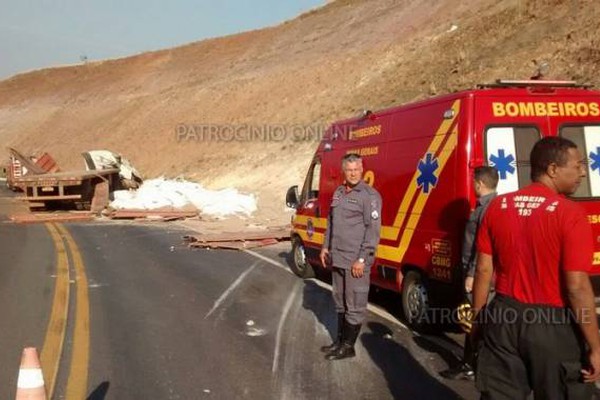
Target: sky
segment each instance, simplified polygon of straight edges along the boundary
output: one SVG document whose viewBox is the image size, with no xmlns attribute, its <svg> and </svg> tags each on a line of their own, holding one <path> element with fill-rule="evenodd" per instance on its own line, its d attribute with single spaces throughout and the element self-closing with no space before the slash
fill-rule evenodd
<svg viewBox="0 0 600 400">
<path fill-rule="evenodd" d="M 119 0 L 0 0 L 0 80 L 18 73 L 40 68 L 81 63 L 84 56 L 90 61 L 127 56 L 147 51 L 172 47 L 200 40 L 274 25 L 325 3 L 324 0 Z"/>
</svg>

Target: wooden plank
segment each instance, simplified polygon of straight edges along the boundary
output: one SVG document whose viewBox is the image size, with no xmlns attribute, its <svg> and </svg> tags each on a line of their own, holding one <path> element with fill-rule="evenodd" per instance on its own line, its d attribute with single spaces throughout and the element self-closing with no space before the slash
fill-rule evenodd
<svg viewBox="0 0 600 400">
<path fill-rule="evenodd" d="M 102 177 L 113 174 L 119 173 L 120 169 L 112 168 L 113 169 L 95 170 L 86 170 L 68 171 L 53 173 L 45 173 L 37 175 L 26 175 L 20 178 L 15 178 L 16 182 L 23 183 L 35 182 L 41 180 L 78 180 L 87 179 L 95 177 Z"/>
<path fill-rule="evenodd" d="M 197 242 L 190 245 L 191 247 L 211 249 L 225 249 L 240 250 L 245 248 L 242 242 L 226 242 L 212 243 L 208 242 L 202 243 Z"/>
<path fill-rule="evenodd" d="M 257 240 L 241 241 L 228 241 L 206 242 L 194 242 L 189 244 L 190 247 L 198 248 L 217 249 L 226 249 L 239 250 L 255 248 L 275 244 L 279 242 L 277 239 L 270 238 L 270 239 Z"/>
<path fill-rule="evenodd" d="M 198 236 L 192 235 L 185 236 L 184 239 L 193 242 L 219 242 L 242 241 L 255 240 L 278 239 L 290 239 L 290 233 L 289 229 L 281 228 L 276 230 L 267 230 L 263 232 L 247 232 L 235 233 L 225 232 L 221 234 L 215 235 Z"/>
<path fill-rule="evenodd" d="M 143 218 L 147 219 L 158 218 L 173 220 L 174 219 L 190 218 L 198 216 L 198 211 L 161 211 L 139 210 L 114 210 L 109 216 L 110 218 L 115 219 L 132 219 Z"/>
<path fill-rule="evenodd" d="M 104 181 L 103 182 L 97 183 L 94 187 L 94 193 L 91 204 L 91 212 L 96 214 L 101 212 L 109 203 L 109 186 L 108 182 Z"/>
<path fill-rule="evenodd" d="M 94 216 L 89 213 L 49 213 L 47 214 L 15 214 L 9 215 L 9 219 L 13 222 L 22 224 L 29 223 L 62 222 L 74 222 L 89 221 L 94 219 Z"/>
<path fill-rule="evenodd" d="M 11 154 L 15 159 L 19 160 L 21 164 L 27 168 L 31 173 L 36 174 L 45 174 L 46 172 L 42 167 L 36 164 L 27 157 L 23 155 L 15 149 L 9 147 L 8 149 Z"/>
<path fill-rule="evenodd" d="M 81 199 L 81 195 L 65 195 L 61 196 L 46 196 L 28 197 L 22 196 L 24 197 L 17 197 L 15 198 L 16 200 L 25 201 L 40 202 L 54 200 L 62 200 Z"/>
</svg>

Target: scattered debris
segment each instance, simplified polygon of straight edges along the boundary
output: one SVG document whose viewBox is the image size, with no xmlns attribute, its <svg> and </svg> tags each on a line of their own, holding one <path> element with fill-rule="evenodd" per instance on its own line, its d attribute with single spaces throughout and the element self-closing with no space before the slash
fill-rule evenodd
<svg viewBox="0 0 600 400">
<path fill-rule="evenodd" d="M 174 210 L 171 208 L 152 210 L 129 209 L 113 210 L 104 211 L 103 215 L 112 219 L 127 219 L 134 220 L 157 221 L 163 221 L 161 222 L 171 221 L 188 218 L 193 218 L 198 217 L 198 212 L 194 210 L 189 211 L 183 210 Z"/>
<path fill-rule="evenodd" d="M 109 202 L 109 194 L 110 190 L 108 181 L 104 181 L 99 183 L 94 186 L 94 193 L 92 199 L 90 208 L 91 212 L 95 214 L 99 214 L 103 210 L 105 209 Z"/>
<path fill-rule="evenodd" d="M 250 327 L 246 329 L 246 335 L 252 337 L 264 336 L 267 333 L 265 329 L 259 328 Z"/>
<path fill-rule="evenodd" d="M 94 150 L 81 153 L 86 163 L 86 168 L 89 170 L 99 170 L 116 168 L 119 169 L 120 184 L 123 189 L 137 189 L 142 184 L 143 180 L 141 175 L 135 168 L 129 160 L 121 155 L 107 150 Z"/>
<path fill-rule="evenodd" d="M 55 160 L 47 153 L 43 153 L 38 156 L 33 156 L 27 157 L 22 154 L 13 148 L 8 148 L 9 154 L 9 162 L 6 169 L 6 178 L 8 189 L 15 191 L 21 189 L 15 185 L 15 178 L 19 178 L 28 174 L 39 174 L 60 172 L 58 166 Z"/>
<path fill-rule="evenodd" d="M 31 223 L 62 222 L 75 222 L 90 221 L 94 219 L 94 215 L 89 212 L 58 212 L 56 213 L 22 213 L 9 215 L 9 219 L 14 223 L 24 224 Z"/>
<path fill-rule="evenodd" d="M 187 235 L 183 237 L 190 247 L 214 249 L 229 249 L 240 250 L 266 246 L 290 239 L 290 233 L 289 228 L 272 228 L 262 232 L 223 233 L 218 235 L 200 236 Z"/>
</svg>

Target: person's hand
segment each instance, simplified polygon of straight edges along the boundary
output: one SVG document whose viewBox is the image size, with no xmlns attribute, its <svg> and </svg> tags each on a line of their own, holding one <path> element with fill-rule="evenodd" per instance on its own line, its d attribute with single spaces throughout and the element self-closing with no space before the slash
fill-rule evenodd
<svg viewBox="0 0 600 400">
<path fill-rule="evenodd" d="M 357 260 L 353 264 L 351 269 L 351 273 L 354 278 L 361 278 L 364 274 L 364 272 L 365 264 Z"/>
<path fill-rule="evenodd" d="M 598 350 L 593 350 L 588 353 L 589 365 L 586 369 L 582 369 L 581 372 L 582 373 L 584 382 L 589 383 L 597 381 L 600 377 L 600 349 Z"/>
<path fill-rule="evenodd" d="M 322 248 L 320 254 L 320 258 L 321 264 L 323 268 L 327 269 L 327 265 L 329 257 L 330 257 L 329 250 L 326 248 Z"/>
<path fill-rule="evenodd" d="M 465 280 L 464 287 L 465 285 L 465 292 L 467 293 L 471 293 L 473 289 L 474 277 L 470 276 L 468 276 Z"/>
</svg>

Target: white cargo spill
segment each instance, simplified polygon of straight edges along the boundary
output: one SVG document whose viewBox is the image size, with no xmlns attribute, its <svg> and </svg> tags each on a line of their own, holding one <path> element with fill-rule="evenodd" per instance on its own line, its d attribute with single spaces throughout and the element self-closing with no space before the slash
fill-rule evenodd
<svg viewBox="0 0 600 400">
<path fill-rule="evenodd" d="M 225 216 L 237 214 L 251 215 L 256 209 L 256 199 L 254 195 L 248 195 L 240 194 L 234 187 L 216 191 L 205 189 L 199 184 L 182 180 L 168 180 L 159 178 L 145 181 L 140 188 L 134 191 L 114 191 L 114 201 L 109 205 L 115 209 L 134 209 L 151 210 L 163 207 L 169 207 L 180 209 L 191 205 L 198 209 L 202 214 L 217 216 Z"/>
</svg>

